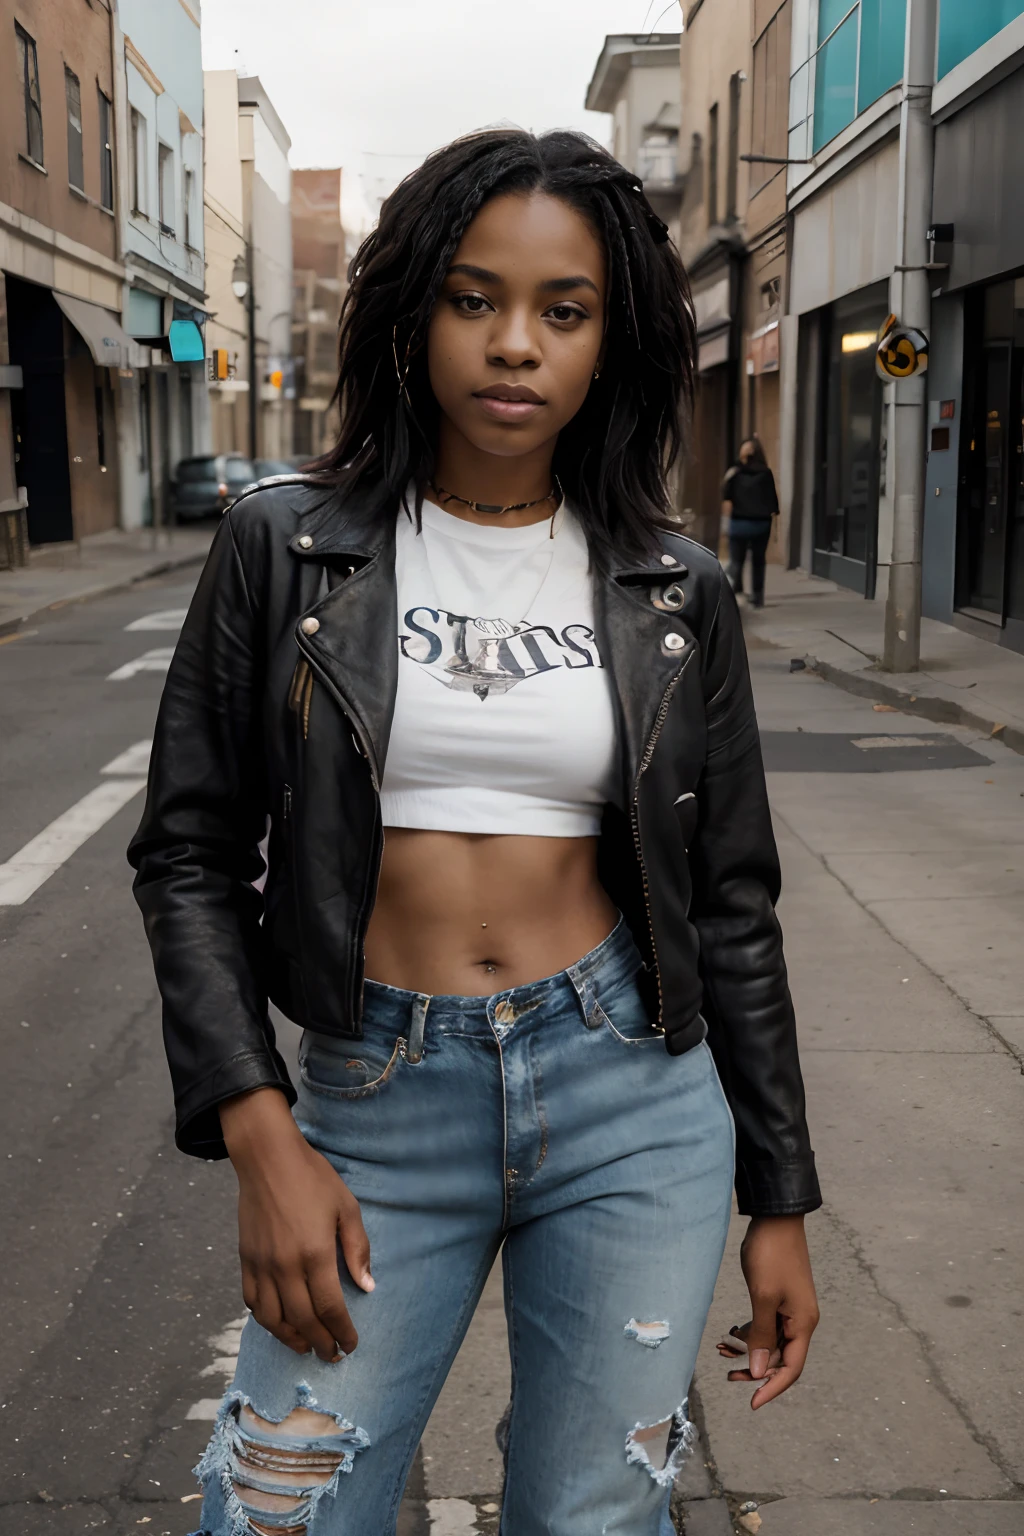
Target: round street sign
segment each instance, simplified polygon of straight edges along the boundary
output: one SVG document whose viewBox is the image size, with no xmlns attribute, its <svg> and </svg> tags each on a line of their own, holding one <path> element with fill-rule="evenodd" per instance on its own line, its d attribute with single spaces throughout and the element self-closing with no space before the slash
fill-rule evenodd
<svg viewBox="0 0 1024 1536">
<path fill-rule="evenodd" d="M 876 370 L 883 380 L 909 378 L 926 370 L 928 365 L 929 345 L 928 339 L 921 330 L 899 324 L 895 315 L 890 314 L 880 328 L 876 351 Z"/>
</svg>

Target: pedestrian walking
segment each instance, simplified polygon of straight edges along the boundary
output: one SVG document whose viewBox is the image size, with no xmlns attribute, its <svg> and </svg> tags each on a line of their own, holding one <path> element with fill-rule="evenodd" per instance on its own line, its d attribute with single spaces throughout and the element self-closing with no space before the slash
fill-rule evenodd
<svg viewBox="0 0 1024 1536">
<path fill-rule="evenodd" d="M 729 579 L 735 592 L 742 595 L 745 563 L 749 551 L 752 571 L 752 605 L 757 608 L 763 607 L 767 550 L 775 518 L 779 511 L 775 482 L 759 439 L 755 435 L 742 442 L 736 461 L 726 473 L 722 486 L 723 515 L 729 519 Z"/>
<path fill-rule="evenodd" d="M 683 266 L 636 179 L 584 135 L 496 129 L 438 150 L 393 193 L 355 260 L 340 329 L 340 440 L 311 473 L 244 494 L 223 518 L 169 672 L 155 735 L 147 808 L 129 852 L 161 988 L 180 1149 L 203 1158 L 230 1156 L 238 1177 L 244 1327 L 238 1364 L 201 1467 L 205 1536 L 391 1534 L 415 1449 L 499 1249 L 502 1254 L 513 1376 L 502 1531 L 587 1536 L 603 1529 L 664 1536 L 672 1481 L 694 1436 L 685 1401 L 727 1234 L 733 1180 L 749 1226 L 742 1254 L 754 1312 L 745 1334 L 758 1408 L 799 1377 L 817 1316 L 802 1216 L 820 1205 L 775 904 L 780 881 L 739 617 L 717 559 L 672 528 L 665 479 L 694 373 L 694 325 Z M 303 1027 L 298 1084 L 291 1084 L 268 1018 L 268 998 Z M 265 891 L 255 887 L 269 817 Z"/>
</svg>

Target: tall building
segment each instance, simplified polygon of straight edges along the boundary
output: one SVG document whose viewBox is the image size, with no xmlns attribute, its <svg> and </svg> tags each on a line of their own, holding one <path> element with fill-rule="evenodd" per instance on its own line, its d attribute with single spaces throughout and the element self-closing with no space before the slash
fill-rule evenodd
<svg viewBox="0 0 1024 1536">
<path fill-rule="evenodd" d="M 123 300 L 123 327 L 138 343 L 143 364 L 121 375 L 121 435 L 122 520 L 126 526 L 166 521 L 166 487 L 177 460 L 205 450 L 209 433 L 205 370 L 205 275 L 203 210 L 203 82 L 201 61 L 199 0 L 118 0 L 117 64 L 122 83 L 117 110 L 117 159 L 125 284 Z"/>
<path fill-rule="evenodd" d="M 338 426 L 329 409 L 338 374 L 337 346 L 339 313 L 346 284 L 347 259 L 341 196 L 343 173 L 342 168 L 294 170 L 292 183 L 293 292 L 292 343 L 296 364 L 295 452 L 308 460 L 325 452 Z"/>
<path fill-rule="evenodd" d="M 238 78 L 234 69 L 204 72 L 204 221 L 209 317 L 206 328 L 212 452 L 219 453 L 249 453 L 249 347 L 248 264 L 238 106 Z"/>
<path fill-rule="evenodd" d="M 111 14 L 105 4 L 67 6 L 56 0 L 0 0 L 0 53 L 6 86 L 0 93 L 0 534 L 0 565 L 20 556 L 27 538 L 34 545 L 61 543 L 115 526 L 118 514 L 118 466 L 115 392 L 119 368 L 132 366 L 136 351 L 119 323 L 124 275 L 117 236 L 114 107 L 116 87 Z"/>
<path fill-rule="evenodd" d="M 237 82 L 242 188 L 243 226 L 248 261 L 246 302 L 249 312 L 249 449 L 253 457 L 277 459 L 291 455 L 294 390 L 291 336 L 292 294 L 292 260 L 290 138 L 258 77 L 240 77 Z"/>
</svg>

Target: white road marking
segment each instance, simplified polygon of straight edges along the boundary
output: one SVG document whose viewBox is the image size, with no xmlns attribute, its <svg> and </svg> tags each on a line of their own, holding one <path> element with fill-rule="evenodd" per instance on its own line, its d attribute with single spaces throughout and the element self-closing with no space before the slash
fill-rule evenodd
<svg viewBox="0 0 1024 1536">
<path fill-rule="evenodd" d="M 174 647 L 162 647 L 147 651 L 141 656 L 121 666 L 108 675 L 107 680 L 119 681 L 128 679 L 141 672 L 150 671 L 166 673 L 174 652 Z"/>
<path fill-rule="evenodd" d="M 131 622 L 124 627 L 127 632 L 142 631 L 166 631 L 177 632 L 181 627 L 187 615 L 187 608 L 158 611 L 141 617 Z"/>
<path fill-rule="evenodd" d="M 862 750 L 881 748 L 937 747 L 948 744 L 930 737 L 914 735 L 908 736 L 873 736 L 851 739 L 851 744 Z"/>
<path fill-rule="evenodd" d="M 208 1341 L 216 1353 L 213 1362 L 202 1369 L 201 1376 L 222 1376 L 225 1390 L 235 1375 L 241 1334 L 250 1314 L 246 1313 L 228 1325 L 220 1334 L 212 1337 Z M 221 1398 L 204 1398 L 191 1405 L 186 1414 L 186 1419 L 210 1422 L 215 1421 L 221 1405 Z"/>
<path fill-rule="evenodd" d="M 145 778 L 110 779 L 93 789 L 68 810 L 59 816 L 0 867 L 0 906 L 21 905 L 80 847 L 145 787 Z"/>
<path fill-rule="evenodd" d="M 431 1536 L 477 1536 L 476 1508 L 466 1500 L 444 1498 L 427 1500 L 427 1511 L 430 1522 Z"/>
<path fill-rule="evenodd" d="M 137 743 L 113 759 L 100 770 L 103 775 L 128 776 L 147 776 L 152 746 L 152 740 L 145 740 Z"/>
</svg>

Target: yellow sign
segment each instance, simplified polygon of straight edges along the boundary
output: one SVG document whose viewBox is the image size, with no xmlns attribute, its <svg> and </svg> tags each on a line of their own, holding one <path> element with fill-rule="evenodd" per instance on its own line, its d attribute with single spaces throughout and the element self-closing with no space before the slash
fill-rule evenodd
<svg viewBox="0 0 1024 1536">
<path fill-rule="evenodd" d="M 909 378 L 926 370 L 928 365 L 929 349 L 928 339 L 921 330 L 899 324 L 895 315 L 889 314 L 879 331 L 876 349 L 876 370 L 883 380 Z"/>
<path fill-rule="evenodd" d="M 274 388 L 278 389 L 282 388 L 284 375 L 283 370 L 277 369 L 270 372 L 267 376 L 267 382 Z"/>
</svg>

